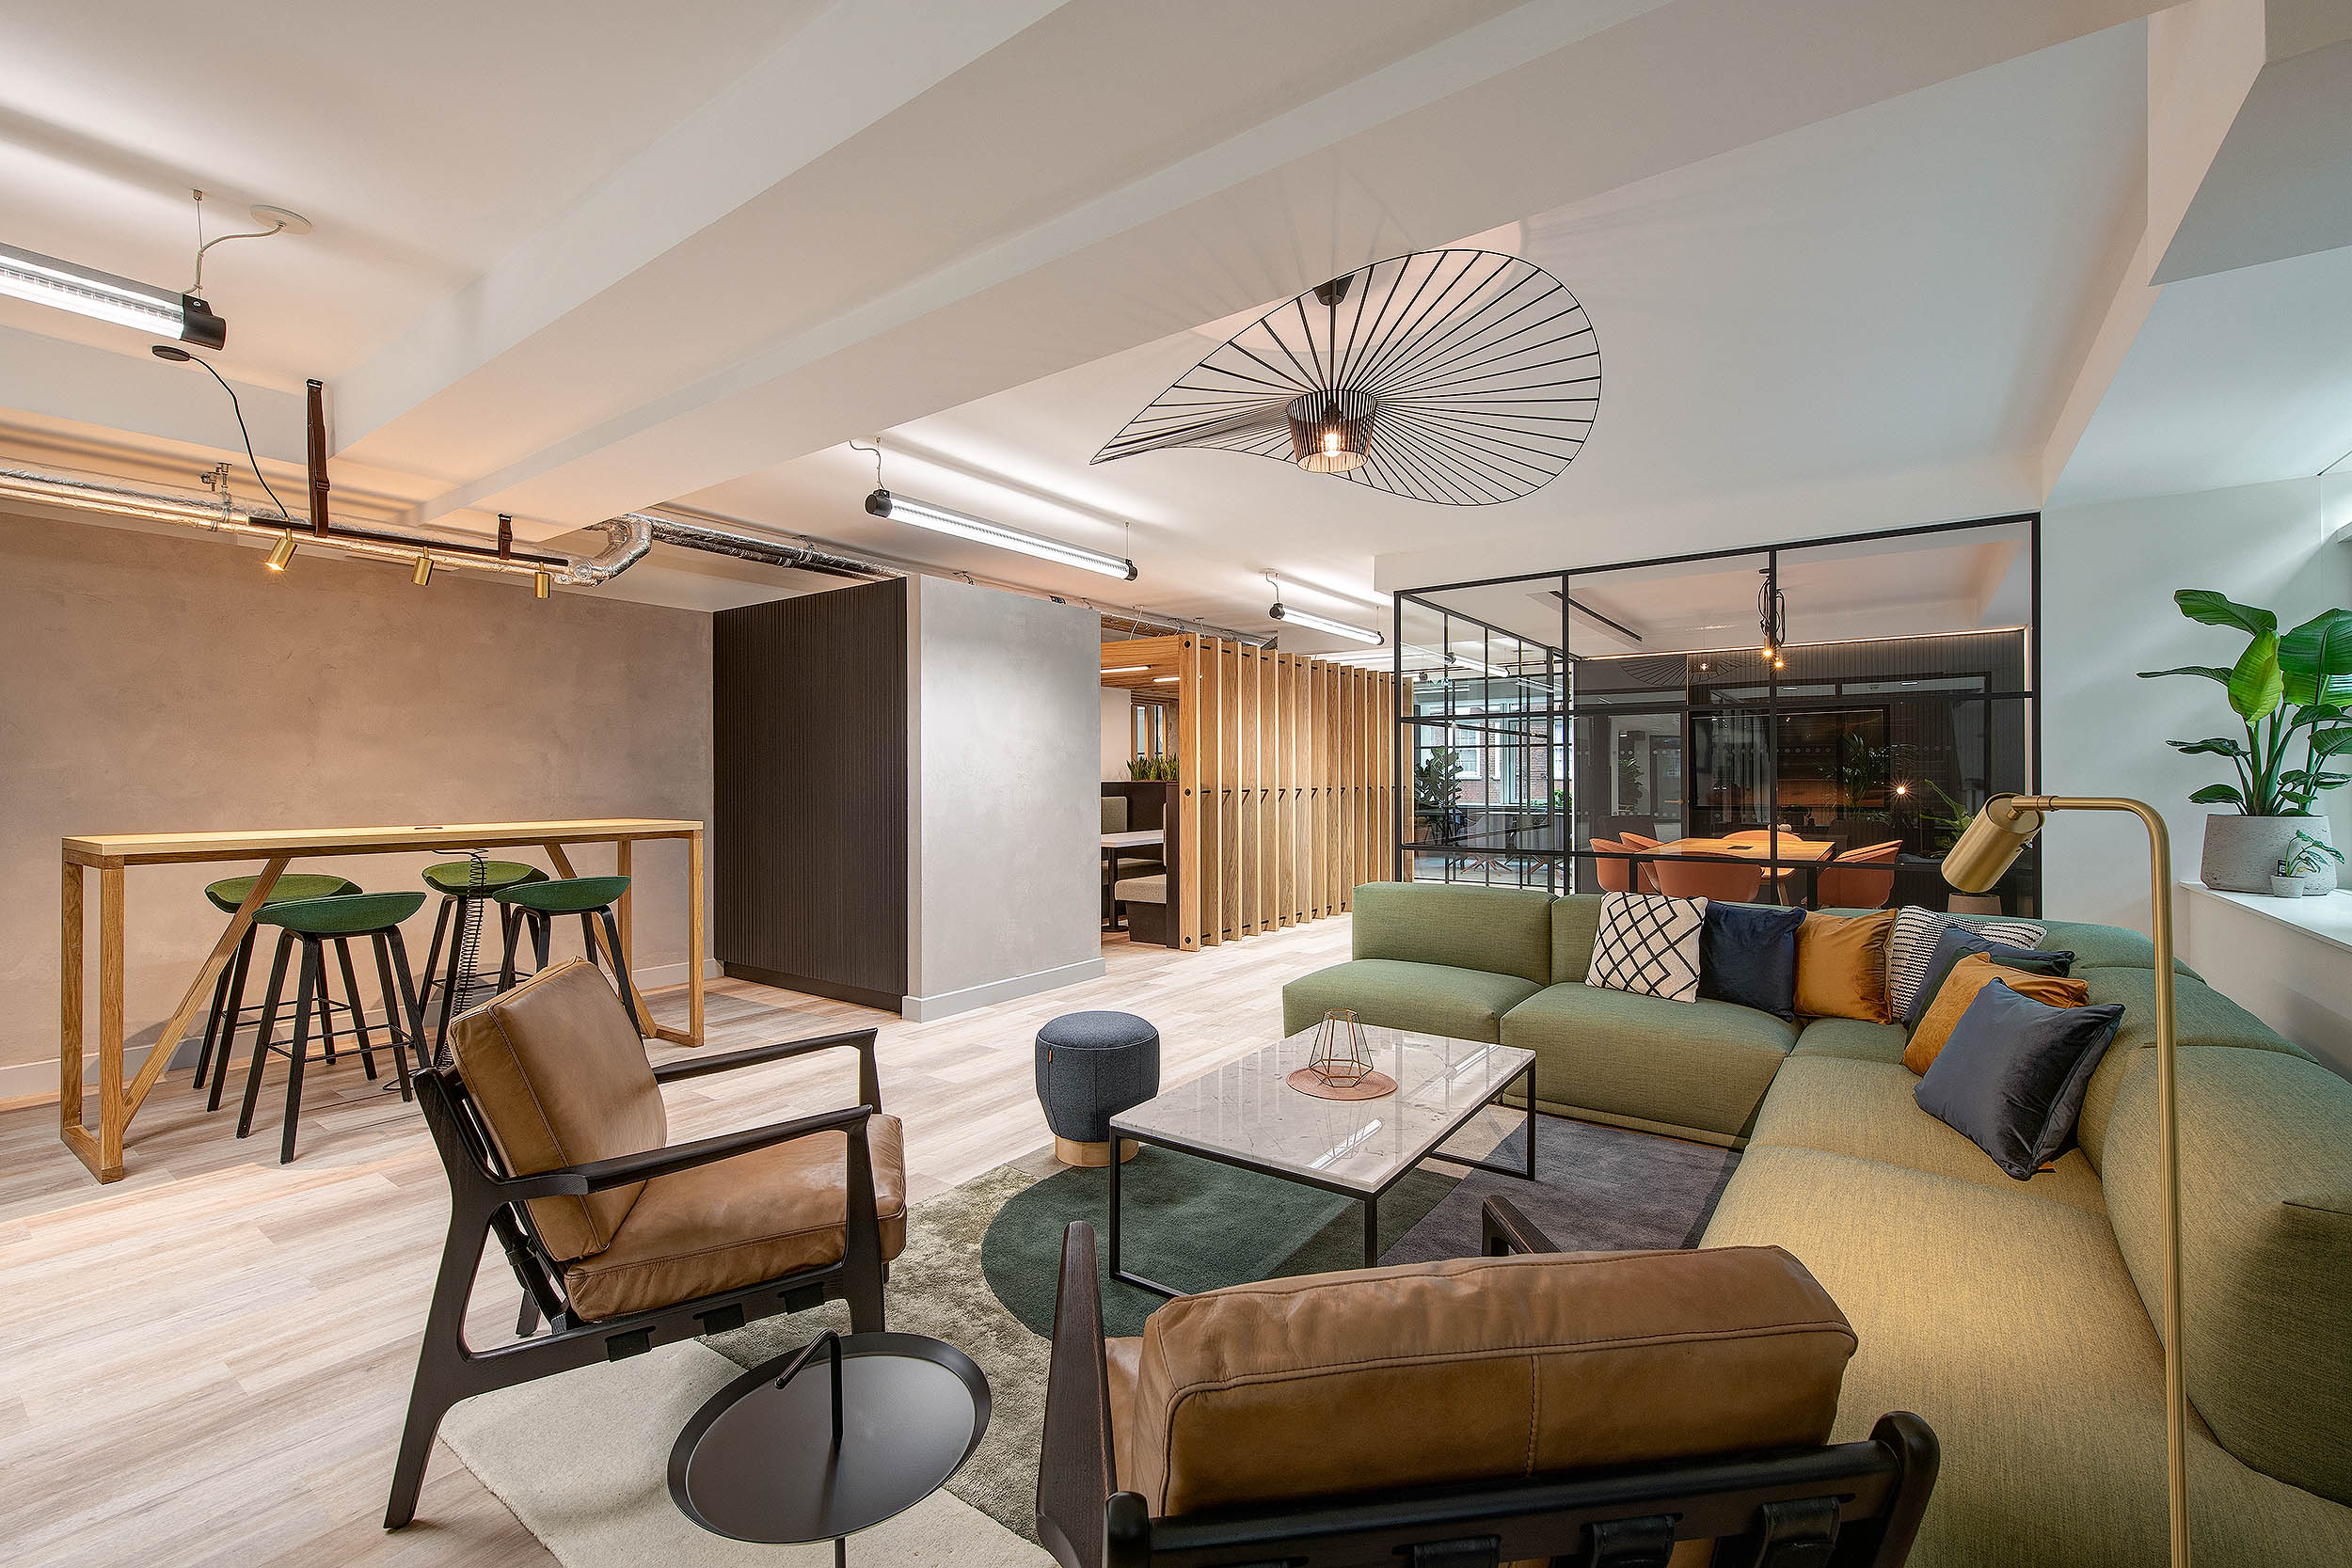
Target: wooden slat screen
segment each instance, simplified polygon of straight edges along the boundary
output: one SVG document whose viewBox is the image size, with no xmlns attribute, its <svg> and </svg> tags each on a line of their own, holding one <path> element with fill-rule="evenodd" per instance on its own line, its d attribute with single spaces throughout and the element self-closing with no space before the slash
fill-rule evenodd
<svg viewBox="0 0 2352 1568">
<path fill-rule="evenodd" d="M 1184 636 L 1177 651 L 1179 863 L 1176 915 L 1182 947 L 1196 949 L 1350 911 L 1357 884 L 1391 879 L 1390 826 L 1394 819 L 1392 676 L 1207 637 Z"/>
</svg>

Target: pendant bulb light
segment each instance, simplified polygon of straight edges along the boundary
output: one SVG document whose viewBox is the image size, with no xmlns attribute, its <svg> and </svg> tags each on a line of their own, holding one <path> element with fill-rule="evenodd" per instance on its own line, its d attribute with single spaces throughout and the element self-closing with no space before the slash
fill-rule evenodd
<svg viewBox="0 0 2352 1568">
<path fill-rule="evenodd" d="M 549 598 L 551 592 L 551 577 L 547 571 L 539 571 L 533 574 L 533 593 L 535 598 L 543 600 Z"/>
<path fill-rule="evenodd" d="M 412 583 L 417 586 L 423 587 L 429 584 L 434 567 L 433 559 L 429 552 L 421 552 L 417 556 L 411 578 Z"/>
<path fill-rule="evenodd" d="M 266 570 L 281 573 L 285 571 L 294 553 L 295 546 L 293 534 L 290 529 L 272 546 L 264 563 Z"/>
</svg>

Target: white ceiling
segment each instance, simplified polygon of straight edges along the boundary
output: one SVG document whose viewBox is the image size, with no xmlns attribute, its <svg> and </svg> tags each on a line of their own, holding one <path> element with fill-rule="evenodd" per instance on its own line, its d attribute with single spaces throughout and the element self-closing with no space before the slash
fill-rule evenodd
<svg viewBox="0 0 2352 1568">
<path fill-rule="evenodd" d="M 207 261 L 206 293 L 230 321 L 218 364 L 240 386 L 264 462 L 299 465 L 301 379 L 329 383 L 338 492 L 413 525 L 483 530 L 506 510 L 526 538 L 671 502 L 1120 604 L 1263 629 L 1279 573 L 1285 598 L 1323 612 L 1372 617 L 1375 577 L 1407 583 L 2034 507 L 2071 448 L 2065 487 L 2262 472 L 2326 444 L 2281 405 L 2342 404 L 2338 252 L 2242 268 L 2236 307 L 2170 284 L 2136 345 L 2147 282 L 2208 162 L 2239 183 L 2271 176 L 2256 130 L 2308 99 L 2324 29 L 2271 0 L 2283 55 L 2212 46 L 2261 18 L 2237 0 L 818 0 L 50 8 L 10 23 L 0 61 L 0 239 L 155 282 L 184 280 L 188 188 L 210 192 L 208 232 L 257 200 L 311 216 L 306 238 L 237 243 Z M 1555 271 L 1586 305 L 1599 333 L 1607 379 L 1598 426 L 1578 463 L 1545 491 L 1502 508 L 1447 509 L 1222 452 L 1163 452 L 1091 468 L 1087 459 L 1221 333 L 1201 329 L 1382 256 L 1484 233 Z M 53 310 L 0 301 L 0 436 L 126 446 L 180 463 L 238 450 L 207 380 L 144 354 L 145 341 Z M 866 518 L 871 461 L 842 446 L 882 431 L 891 487 L 1121 553 L 1137 561 L 1133 584 L 1073 573 Z M 662 549 L 605 592 L 707 606 L 797 591 L 809 579 Z M 2257 74 L 2304 94 L 2230 129 Z M 2177 100 L 2206 112 L 2210 134 L 2154 150 Z M 2180 201 L 2152 201 L 2150 170 L 2190 167 Z"/>
</svg>

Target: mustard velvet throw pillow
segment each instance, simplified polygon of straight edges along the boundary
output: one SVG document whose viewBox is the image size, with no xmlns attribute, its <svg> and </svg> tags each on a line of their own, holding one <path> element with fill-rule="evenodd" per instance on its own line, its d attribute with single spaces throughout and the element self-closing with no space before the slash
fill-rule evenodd
<svg viewBox="0 0 2352 1568">
<path fill-rule="evenodd" d="M 1801 1017 L 1857 1019 L 1874 1022 L 1894 1022 L 1886 990 L 1886 944 L 1897 915 L 1891 910 L 1864 916 L 1841 916 L 1810 912 L 1798 930 L 1795 1010 Z"/>
<path fill-rule="evenodd" d="M 1998 981 L 2021 996 L 2054 1008 L 2078 1008 L 2088 1003 L 2088 983 L 2081 979 L 2032 973 L 1995 963 L 1990 955 L 1972 952 L 1954 964 L 1906 1044 L 1902 1061 L 1913 1072 L 1924 1075 L 1946 1046 L 1959 1022 L 1983 987 Z"/>
</svg>

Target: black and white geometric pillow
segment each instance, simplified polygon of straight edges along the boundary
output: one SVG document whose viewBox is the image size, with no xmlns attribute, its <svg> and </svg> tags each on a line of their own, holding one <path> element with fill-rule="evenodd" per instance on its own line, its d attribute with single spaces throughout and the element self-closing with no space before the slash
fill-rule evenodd
<svg viewBox="0 0 2352 1568">
<path fill-rule="evenodd" d="M 1896 1019 L 1905 1018 L 1928 974 L 1932 957 L 1944 928 L 1960 924 L 1992 941 L 2027 949 L 2039 948 L 2047 928 L 2036 922 L 1998 918 L 1954 916 L 1907 905 L 1899 911 L 1889 937 L 1887 974 L 1889 1003 Z"/>
<path fill-rule="evenodd" d="M 1700 945 L 1708 900 L 1614 892 L 1604 894 L 1593 956 L 1585 981 L 1588 986 L 1687 1002 L 1697 1001 L 1700 970 Z"/>
</svg>

